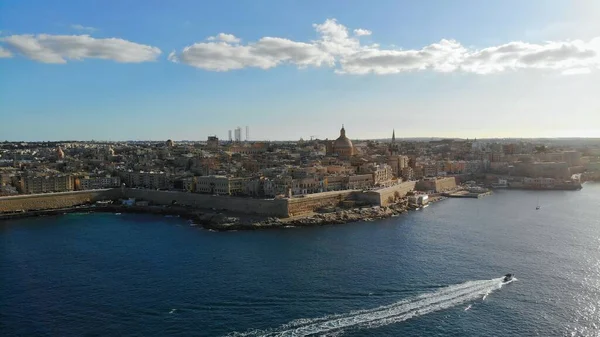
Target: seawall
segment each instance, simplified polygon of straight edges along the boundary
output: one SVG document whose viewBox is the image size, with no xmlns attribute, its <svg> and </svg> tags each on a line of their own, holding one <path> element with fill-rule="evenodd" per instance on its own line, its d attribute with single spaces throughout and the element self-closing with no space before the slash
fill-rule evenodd
<svg viewBox="0 0 600 337">
<path fill-rule="evenodd" d="M 285 218 L 309 214 L 320 208 L 340 205 L 341 201 L 354 200 L 377 206 L 389 206 L 394 200 L 405 196 L 407 192 L 414 189 L 415 182 L 406 182 L 394 186 L 378 190 L 365 192 L 357 190 L 334 191 L 314 194 L 288 199 L 257 199 L 240 197 L 222 196 L 173 191 L 161 191 L 129 188 L 42 194 L 32 195 L 22 195 L 6 197 L 0 197 L 0 213 L 27 212 L 42 210 L 62 209 L 94 203 L 101 200 L 114 200 L 125 198 L 148 201 L 150 205 L 176 205 L 196 209 L 214 209 L 246 214 L 252 214 Z"/>
<path fill-rule="evenodd" d="M 209 209 L 213 208 L 242 213 L 274 216 L 281 217 L 288 217 L 288 203 L 286 199 L 256 199 L 239 197 L 223 196 L 216 196 L 204 194 L 172 191 L 161 191 L 138 189 L 124 189 L 124 198 L 134 198 L 138 200 L 145 200 L 157 205 L 170 205 L 174 204 L 202 209 Z"/>
<path fill-rule="evenodd" d="M 416 182 L 412 181 L 408 181 L 410 182 L 405 182 L 389 187 L 371 191 L 356 194 L 357 199 L 368 203 L 372 205 L 381 206 L 387 206 L 393 203 L 396 199 L 405 197 L 408 192 L 414 190 Z"/>
<path fill-rule="evenodd" d="M 306 195 L 303 197 L 298 197 L 290 199 L 286 199 L 287 202 L 288 216 L 296 216 L 311 213 L 320 208 L 324 207 L 337 206 L 342 201 L 349 199 L 351 196 L 361 191 L 349 190 L 343 191 L 333 191 Z"/>
<path fill-rule="evenodd" d="M 7 212 L 31 211 L 38 210 L 59 209 L 66 208 L 93 203 L 102 200 L 106 200 L 117 199 L 121 197 L 121 189 L 104 189 L 102 190 L 82 191 L 55 193 L 10 196 L 4 197 L 0 197 L 0 213 Z"/>
</svg>

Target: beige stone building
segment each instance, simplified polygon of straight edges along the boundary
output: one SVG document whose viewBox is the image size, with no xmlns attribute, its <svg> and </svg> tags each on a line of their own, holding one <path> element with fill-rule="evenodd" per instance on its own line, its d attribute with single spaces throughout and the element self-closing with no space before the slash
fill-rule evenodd
<svg viewBox="0 0 600 337">
<path fill-rule="evenodd" d="M 188 177 L 182 179 L 183 190 L 189 192 L 193 192 L 195 188 L 196 180 L 196 178 L 194 177 Z"/>
<path fill-rule="evenodd" d="M 423 173 L 425 177 L 434 177 L 438 175 L 438 167 L 437 163 L 433 162 L 431 163 L 427 163 L 423 164 Z"/>
<path fill-rule="evenodd" d="M 228 148 L 228 152 L 232 153 L 236 153 L 248 155 L 255 155 L 267 152 L 268 147 L 267 144 L 263 143 L 255 143 L 250 145 L 244 144 L 237 144 L 233 145 Z"/>
<path fill-rule="evenodd" d="M 380 164 L 369 163 L 359 166 L 358 172 L 362 174 L 372 174 L 373 178 L 373 184 L 378 186 L 382 186 L 387 185 L 391 182 L 394 177 L 392 167 L 386 164 Z"/>
<path fill-rule="evenodd" d="M 388 164 L 384 164 L 382 165 L 375 165 L 372 172 L 373 176 L 373 181 L 374 185 L 384 186 L 385 185 L 389 185 L 390 182 L 393 178 L 393 172 L 391 166 L 387 165 Z"/>
<path fill-rule="evenodd" d="M 97 189 L 114 188 L 119 187 L 121 183 L 120 177 L 113 177 L 109 176 L 107 177 L 88 177 L 80 178 L 76 179 L 76 184 L 79 190 L 88 190 Z"/>
<path fill-rule="evenodd" d="M 413 169 L 409 166 L 402 168 L 401 174 L 402 178 L 406 180 L 413 180 L 414 178 L 414 174 Z"/>
<path fill-rule="evenodd" d="M 387 163 L 392 169 L 393 174 L 397 177 L 400 177 L 402 174 L 402 170 L 408 166 L 409 159 L 408 156 L 400 155 L 390 155 L 387 159 Z"/>
<path fill-rule="evenodd" d="M 326 177 L 327 183 L 326 181 L 327 191 L 335 191 L 347 189 L 346 188 L 348 180 L 348 176 L 334 175 Z"/>
<path fill-rule="evenodd" d="M 245 183 L 249 180 L 246 178 L 239 178 L 216 175 L 211 175 L 207 176 L 203 176 L 195 177 L 195 187 L 194 191 L 200 193 L 204 193 L 222 195 L 233 195 L 240 194 L 245 192 Z"/>
<path fill-rule="evenodd" d="M 327 191 L 327 179 L 316 177 L 306 177 L 308 178 L 294 179 L 292 182 L 292 195 L 301 195 L 317 193 L 323 192 Z"/>
<path fill-rule="evenodd" d="M 21 189 L 24 194 L 33 194 L 53 192 L 59 192 L 74 191 L 74 178 L 70 175 L 57 175 L 55 176 L 26 176 L 21 179 Z"/>
<path fill-rule="evenodd" d="M 355 174 L 355 168 L 351 166 L 339 165 L 329 165 L 326 168 L 328 174 L 341 175 Z"/>
<path fill-rule="evenodd" d="M 126 172 L 124 179 L 124 183 L 129 187 L 139 188 L 158 189 L 166 189 L 170 188 L 170 181 L 167 174 L 164 172 L 156 172 L 152 171 L 148 172 L 141 171 L 139 172 Z"/>
<path fill-rule="evenodd" d="M 357 175 L 349 176 L 348 178 L 347 189 L 361 189 L 368 188 L 372 187 L 374 183 L 373 180 L 373 175 L 371 174 L 359 174 L 361 175 Z"/>
</svg>

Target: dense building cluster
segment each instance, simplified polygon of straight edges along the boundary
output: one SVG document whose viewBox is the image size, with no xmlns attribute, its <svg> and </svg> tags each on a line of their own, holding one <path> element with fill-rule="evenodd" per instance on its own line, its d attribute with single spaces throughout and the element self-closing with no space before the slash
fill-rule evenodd
<svg viewBox="0 0 600 337">
<path fill-rule="evenodd" d="M 204 142 L 79 142 L 60 142 L 0 143 L 0 195 L 45 193 L 121 187 L 185 191 L 218 195 L 235 195 L 261 198 L 292 197 L 321 192 L 354 189 L 375 189 L 391 186 L 403 181 L 420 180 L 436 177 L 455 177 L 459 180 L 487 180 L 489 184 L 516 183 L 541 187 L 570 182 L 574 179 L 598 179 L 600 170 L 600 140 L 467 140 L 461 139 L 397 140 L 393 131 L 391 140 L 350 141 L 343 126 L 338 138 L 332 141 L 315 139 L 292 142 L 272 142 L 222 141 L 212 135 Z"/>
</svg>

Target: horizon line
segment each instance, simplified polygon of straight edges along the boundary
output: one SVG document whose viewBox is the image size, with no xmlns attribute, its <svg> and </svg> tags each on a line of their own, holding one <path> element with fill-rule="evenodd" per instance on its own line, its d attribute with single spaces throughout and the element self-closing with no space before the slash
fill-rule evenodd
<svg viewBox="0 0 600 337">
<path fill-rule="evenodd" d="M 600 137 L 587 137 L 583 136 L 579 137 L 471 137 L 464 138 L 460 137 L 448 137 L 432 136 L 430 137 L 396 137 L 395 140 L 511 140 L 549 140 L 553 139 L 560 140 L 575 139 L 596 140 L 600 140 Z M 166 142 L 171 139 L 174 142 L 207 142 L 207 140 L 175 139 L 170 138 L 166 139 L 145 139 L 113 140 L 74 140 L 76 139 L 68 140 L 6 140 L 0 141 L 0 143 L 69 143 L 76 142 L 81 143 L 85 142 L 92 143 L 107 143 L 130 142 Z M 316 138 L 311 140 L 309 139 L 286 140 L 278 139 L 266 139 L 246 140 L 240 141 L 237 143 L 262 142 L 287 142 L 312 141 L 335 140 L 336 138 L 331 139 L 327 138 L 324 139 Z M 390 138 L 349 138 L 354 141 L 369 141 L 390 140 L 393 138 L 389 137 Z M 231 140 L 224 140 L 220 139 L 218 140 L 227 143 L 234 143 L 237 141 Z"/>
</svg>

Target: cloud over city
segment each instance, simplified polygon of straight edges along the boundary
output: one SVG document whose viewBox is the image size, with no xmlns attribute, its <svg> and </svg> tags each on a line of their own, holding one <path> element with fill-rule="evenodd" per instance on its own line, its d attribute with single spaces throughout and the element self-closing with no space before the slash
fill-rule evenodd
<svg viewBox="0 0 600 337">
<path fill-rule="evenodd" d="M 13 35 L 0 38 L 0 43 L 4 44 L 10 52 L 16 53 L 33 60 L 44 63 L 55 63 L 60 64 L 65 63 L 69 60 L 100 59 L 111 60 L 123 63 L 138 63 L 156 60 L 161 53 L 160 49 L 156 47 L 140 44 L 117 38 L 94 38 L 88 35 L 58 35 L 41 34 L 37 35 Z"/>
<path fill-rule="evenodd" d="M 458 40 L 444 39 L 418 49 L 385 49 L 376 44 L 366 45 L 361 43 L 359 37 L 371 35 L 371 31 L 364 29 L 354 29 L 351 36 L 348 28 L 334 19 L 329 19 L 322 23 L 312 25 L 317 34 L 317 39 L 304 42 L 275 37 L 264 37 L 255 42 L 239 44 L 241 40 L 232 35 L 221 33 L 216 36 L 209 38 L 209 42 L 199 42 L 186 47 L 179 53 L 173 53 L 169 59 L 202 69 L 213 71 L 226 71 L 251 67 L 267 69 L 286 64 L 302 67 L 312 66 L 316 67 L 325 66 L 334 68 L 336 73 L 345 74 L 393 74 L 405 72 L 428 70 L 438 72 L 464 72 L 480 74 L 487 74 L 524 69 L 545 69 L 558 71 L 564 74 L 582 74 L 600 68 L 600 37 L 590 40 L 550 41 L 538 44 L 517 41 L 479 49 L 465 47 Z"/>
<path fill-rule="evenodd" d="M 328 19 L 321 23 L 312 25 L 316 38 L 306 41 L 296 41 L 288 38 L 267 36 L 257 40 L 243 43 L 241 38 L 229 33 L 219 33 L 169 54 L 167 60 L 210 71 L 228 71 L 246 68 L 268 69 L 284 65 L 291 65 L 299 68 L 314 67 L 327 67 L 339 74 L 375 74 L 380 75 L 419 71 L 429 71 L 445 73 L 454 72 L 489 74 L 526 69 L 538 69 L 555 71 L 567 75 L 581 75 L 600 69 L 600 36 L 590 40 L 549 41 L 541 43 L 532 43 L 517 41 L 481 48 L 466 47 L 455 39 L 444 39 L 416 49 L 385 48 L 375 43 L 364 43 L 371 39 L 372 31 L 362 28 L 350 29 L 334 19 Z M 124 63 L 137 63 L 157 60 L 161 53 L 160 48 L 117 38 L 95 38 L 89 35 L 59 35 L 41 34 L 35 35 L 23 34 L 0 37 L 0 58 L 8 58 L 18 55 L 43 63 L 66 63 L 70 60 L 101 59 Z M 92 31 L 96 28 L 72 24 L 73 29 Z"/>
</svg>

